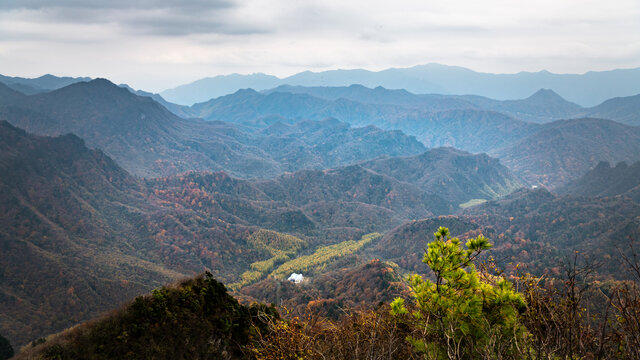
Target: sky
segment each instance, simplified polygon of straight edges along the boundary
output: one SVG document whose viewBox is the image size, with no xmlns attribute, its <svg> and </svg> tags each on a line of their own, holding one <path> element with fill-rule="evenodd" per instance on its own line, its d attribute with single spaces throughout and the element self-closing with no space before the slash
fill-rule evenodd
<svg viewBox="0 0 640 360">
<path fill-rule="evenodd" d="M 261 72 L 283 77 L 305 70 L 314 71 L 361 68 L 372 70 L 432 63 L 462 66 L 481 72 L 504 73 L 547 70 L 558 74 L 640 67 L 640 0 L 482 0 L 402 0 L 388 1 L 364 0 L 0 0 L 0 75 L 35 77 L 48 73 L 60 76 L 106 77 L 117 83 L 126 83 L 135 88 L 156 92 L 205 77 L 233 73 L 247 74 Z"/>
</svg>

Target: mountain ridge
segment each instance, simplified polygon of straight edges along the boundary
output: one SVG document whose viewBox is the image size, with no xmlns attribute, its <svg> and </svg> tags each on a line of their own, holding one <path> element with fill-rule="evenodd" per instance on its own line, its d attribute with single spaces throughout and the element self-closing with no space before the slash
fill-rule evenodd
<svg viewBox="0 0 640 360">
<path fill-rule="evenodd" d="M 432 64 L 427 64 L 406 68 L 391 68 L 379 71 L 372 71 L 360 69 L 346 70 L 331 70 L 319 72 L 306 71 L 282 78 L 266 75 L 270 80 L 263 85 L 258 86 L 251 84 L 251 75 L 232 74 L 228 76 L 250 80 L 230 89 L 220 77 L 198 80 L 201 82 L 182 85 L 177 88 L 165 90 L 160 93 L 169 101 L 187 105 L 208 100 L 215 97 L 227 94 L 241 88 L 251 87 L 257 90 L 264 90 L 281 85 L 326 86 L 347 86 L 353 84 L 360 84 L 373 88 L 380 86 L 396 89 L 405 89 L 418 94 L 437 93 L 457 95 L 474 94 L 502 100 L 526 97 L 541 88 L 550 88 L 569 100 L 584 106 L 594 106 L 610 98 L 618 96 L 628 96 L 640 93 L 640 86 L 634 85 L 640 82 L 640 68 L 587 72 L 583 74 L 555 74 L 547 71 L 531 72 L 522 72 L 511 74 L 496 74 L 477 72 L 461 67 Z M 196 92 L 188 89 L 190 85 L 198 89 L 199 97 L 191 97 L 177 93 Z M 614 93 L 605 84 L 611 83 L 625 84 Z"/>
<path fill-rule="evenodd" d="M 49 92 L 25 97 L 11 90 L 12 98 L 6 97 L 0 100 L 0 117 L 31 132 L 43 135 L 55 135 L 72 132 L 84 139 L 89 146 L 102 149 L 127 170 L 139 176 L 154 176 L 174 174 L 192 170 L 227 171 L 238 177 L 271 177 L 285 172 L 307 167 L 313 168 L 341 165 L 340 161 L 350 162 L 364 160 L 382 154 L 406 155 L 423 151 L 425 147 L 412 138 L 398 132 L 387 132 L 373 128 L 344 128 L 336 123 L 325 122 L 326 129 L 321 130 L 328 136 L 324 139 L 314 134 L 297 139 L 292 136 L 272 136 L 260 133 L 251 128 L 220 122 L 180 118 L 149 97 L 135 95 L 127 89 L 119 87 L 105 79 L 97 79 L 90 82 L 82 82 Z M 343 154 L 336 153 L 330 154 L 317 145 L 331 138 L 335 146 L 341 145 Z M 266 151 L 257 147 L 260 142 L 270 150 Z M 366 146 L 379 149 L 372 152 L 365 151 Z M 285 150 L 295 158 L 290 161 L 286 156 Z"/>
</svg>

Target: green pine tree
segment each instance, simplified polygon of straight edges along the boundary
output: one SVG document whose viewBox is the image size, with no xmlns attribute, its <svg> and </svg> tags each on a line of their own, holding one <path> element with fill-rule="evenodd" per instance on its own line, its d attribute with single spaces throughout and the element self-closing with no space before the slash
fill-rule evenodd
<svg viewBox="0 0 640 360">
<path fill-rule="evenodd" d="M 410 276 L 410 283 L 414 303 L 407 309 L 402 298 L 398 298 L 391 304 L 392 314 L 404 318 L 413 330 L 408 340 L 412 343 L 416 350 L 425 354 L 428 359 L 439 359 L 516 358 L 524 351 L 526 330 L 519 321 L 519 312 L 525 309 L 525 303 L 523 297 L 513 290 L 511 283 L 504 278 L 482 274 L 476 270 L 473 262 L 481 252 L 491 247 L 488 239 L 481 235 L 468 241 L 464 249 L 459 238 L 451 238 L 447 228 L 441 227 L 435 234 L 435 241 L 428 244 L 428 249 L 422 261 L 433 271 L 435 282 L 417 275 Z"/>
</svg>

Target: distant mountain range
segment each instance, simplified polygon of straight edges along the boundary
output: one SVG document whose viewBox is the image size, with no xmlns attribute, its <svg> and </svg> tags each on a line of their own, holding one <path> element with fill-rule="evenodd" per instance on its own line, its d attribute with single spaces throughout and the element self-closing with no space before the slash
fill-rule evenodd
<svg viewBox="0 0 640 360">
<path fill-rule="evenodd" d="M 546 71 L 534 72 L 522 72 L 515 74 L 495 74 L 475 72 L 466 68 L 436 64 L 428 64 L 405 68 L 392 68 L 376 72 L 361 69 L 314 72 L 307 71 L 283 78 L 262 74 L 242 75 L 234 74 L 202 79 L 192 83 L 163 91 L 161 95 L 170 102 L 189 105 L 232 93 L 242 88 L 252 88 L 259 91 L 283 85 L 304 86 L 348 86 L 352 84 L 359 84 L 372 88 L 379 86 L 391 89 L 403 89 L 416 94 L 478 95 L 501 100 L 522 99 L 542 88 L 551 89 L 570 101 L 585 106 L 594 106 L 610 98 L 635 95 L 640 93 L 640 69 L 625 69 L 577 74 L 554 74 Z"/>
<path fill-rule="evenodd" d="M 244 90 L 191 107 L 175 107 L 184 115 L 191 114 L 208 120 L 183 119 L 172 113 L 148 96 L 140 96 L 100 79 L 76 84 L 51 92 L 27 96 L 0 84 L 0 117 L 37 134 L 54 135 L 72 132 L 83 138 L 91 146 L 100 148 L 131 173 L 147 177 L 176 174 L 191 170 L 225 171 L 240 178 L 260 177 L 266 178 L 301 169 L 326 169 L 355 163 L 380 156 L 404 156 L 418 154 L 426 149 L 416 139 L 429 147 L 451 146 L 475 153 L 485 152 L 500 159 L 519 177 L 532 185 L 560 186 L 580 176 L 600 162 L 639 161 L 640 138 L 638 128 L 600 119 L 553 121 L 541 124 L 526 122 L 512 117 L 518 115 L 556 118 L 575 110 L 577 105 L 565 101 L 550 90 L 542 90 L 527 99 L 516 101 L 499 101 L 473 96 L 414 95 L 405 91 L 355 86 L 336 88 L 282 87 L 294 92 Z M 615 101 L 633 104 L 635 97 Z"/>
<path fill-rule="evenodd" d="M 625 125 L 610 120 L 592 119 L 554 120 L 574 116 L 603 112 L 602 107 L 611 107 L 607 103 L 591 109 L 585 109 L 564 100 L 551 90 L 540 90 L 525 100 L 501 101 L 475 96 L 416 95 L 402 90 L 372 89 L 357 85 L 347 87 L 282 87 L 262 93 L 251 90 L 241 90 L 235 93 L 192 106 L 192 110 L 200 117 L 210 120 L 221 120 L 261 128 L 276 121 L 294 123 L 303 119 L 321 119 L 328 116 L 359 126 L 373 124 L 387 130 L 397 129 L 414 136 L 428 147 L 451 146 L 471 152 L 486 152 L 499 158 L 519 176 L 532 185 L 541 185 L 552 188 L 563 184 L 582 175 L 600 161 L 635 161 L 640 159 L 638 127 Z M 628 120 L 638 116 L 632 105 L 619 110 L 616 116 Z M 629 105 L 637 101 L 636 97 L 615 100 Z M 523 121 L 518 118 L 536 119 L 544 124 Z M 607 133 L 616 135 L 604 142 Z"/>
<path fill-rule="evenodd" d="M 22 93 L 29 95 L 55 90 L 77 82 L 83 82 L 90 81 L 92 78 L 84 77 L 58 77 L 53 75 L 47 74 L 37 78 L 31 78 L 13 77 L 0 75 L 0 82 L 15 90 L 19 91 Z"/>
<path fill-rule="evenodd" d="M 272 177 L 287 171 L 293 171 L 303 168 L 325 168 L 343 165 L 384 155 L 396 156 L 418 154 L 426 149 L 422 144 L 398 131 L 384 131 L 374 127 L 354 128 L 335 120 L 327 120 L 317 124 L 305 123 L 288 126 L 277 124 L 261 131 L 228 123 L 181 119 L 147 96 L 138 96 L 103 79 L 73 84 L 51 92 L 28 96 L 23 95 L 0 84 L 0 117 L 33 133 L 44 135 L 55 135 L 73 133 L 84 139 L 89 146 L 101 149 L 132 174 L 143 176 L 169 175 L 191 170 L 227 171 L 237 177 Z"/>
<path fill-rule="evenodd" d="M 275 93 L 307 94 L 319 99 L 335 101 L 350 100 L 361 105 L 393 105 L 423 112 L 436 112 L 448 110 L 481 110 L 498 112 L 517 119 L 537 123 L 546 123 L 554 120 L 585 117 L 606 118 L 630 125 L 640 125 L 640 96 L 635 92 L 627 92 L 630 96 L 622 96 L 613 93 L 611 98 L 602 98 L 603 102 L 596 106 L 586 108 L 564 99 L 553 90 L 542 87 L 525 93 L 513 100 L 498 100 L 477 94 L 469 95 L 426 94 L 416 95 L 404 89 L 390 90 L 380 86 L 370 88 L 355 83 L 343 86 L 322 86 L 280 85 L 269 83 L 275 87 L 268 87 L 260 92 L 268 95 Z M 179 105 L 166 100 L 161 95 L 133 89 L 125 84 L 121 84 L 126 88 L 137 95 L 150 97 L 178 116 L 185 118 L 199 117 L 207 119 L 224 117 L 228 109 L 221 108 L 215 104 L 227 104 L 234 99 L 225 97 L 246 88 L 233 88 L 221 95 L 225 99 L 220 99 L 216 96 L 203 98 L 201 103 L 193 106 Z M 63 78 L 47 75 L 35 79 L 15 78 L 0 75 L 0 82 L 15 90 L 28 95 L 51 91 L 74 83 L 90 81 L 90 78 Z M 368 108 L 361 120 L 367 125 L 375 121 L 370 114 L 389 118 L 391 114 L 385 114 L 385 108 L 379 115 L 380 110 L 371 112 Z M 268 108 L 256 111 L 255 115 L 263 114 Z M 386 110 L 394 114 L 394 109 L 387 106 Z M 313 103 L 315 110 L 321 104 Z M 631 70 L 614 70 L 612 74 L 618 71 L 633 71 Z M 231 78 L 243 77 L 234 74 Z M 396 114 L 392 119 L 401 118 Z M 255 86 L 259 91 L 262 86 Z M 247 95 L 246 91 L 239 94 Z"/>
</svg>

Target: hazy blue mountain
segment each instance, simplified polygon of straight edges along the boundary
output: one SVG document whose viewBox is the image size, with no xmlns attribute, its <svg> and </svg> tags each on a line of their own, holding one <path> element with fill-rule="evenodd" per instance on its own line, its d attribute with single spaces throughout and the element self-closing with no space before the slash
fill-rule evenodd
<svg viewBox="0 0 640 360">
<path fill-rule="evenodd" d="M 539 130 L 539 125 L 522 121 L 501 113 L 493 111 L 465 110 L 452 110 L 430 113 L 413 113 L 400 117 L 390 124 L 386 124 L 386 128 L 399 129 L 406 133 L 414 136 L 428 147 L 449 146 L 474 153 L 487 152 L 506 147 Z M 385 129 L 383 124 L 377 124 Z"/>
<path fill-rule="evenodd" d="M 561 120 L 542 125 L 538 131 L 530 135 L 511 146 L 491 152 L 490 154 L 497 157 L 517 175 L 532 185 L 542 185 L 546 187 L 553 188 L 564 184 L 583 175 L 601 161 L 616 163 L 622 161 L 634 162 L 640 159 L 640 127 L 632 127 L 609 120 L 585 118 L 584 119 Z"/>
<path fill-rule="evenodd" d="M 145 177 L 175 174 L 191 170 L 226 171 L 236 177 L 272 177 L 287 171 L 293 171 L 305 168 L 324 168 L 344 165 L 384 155 L 409 155 L 422 152 L 426 148 L 415 139 L 398 132 L 384 131 L 374 127 L 356 128 L 334 121 L 321 122 L 315 129 L 306 132 L 294 127 L 287 133 L 274 134 L 219 121 L 186 120 L 178 117 L 149 97 L 136 95 L 103 79 L 87 81 L 46 93 L 27 96 L 1 86 L 0 91 L 9 94 L 0 100 L 0 116 L 15 125 L 40 135 L 54 135 L 73 133 L 84 139 L 89 146 L 100 148 L 129 172 Z"/>
<path fill-rule="evenodd" d="M 433 94 L 417 95 L 402 89 L 397 90 L 385 88 L 381 86 L 374 88 L 369 88 L 359 84 L 355 84 L 348 86 L 325 86 L 313 87 L 282 85 L 276 88 L 262 91 L 265 94 L 271 94 L 277 92 L 283 92 L 297 94 L 307 94 L 319 98 L 327 100 L 332 100 L 345 99 L 367 104 L 377 104 L 400 105 L 410 108 L 427 110 L 432 111 L 456 109 L 473 109 L 478 107 L 472 103 L 454 96 Z"/>
<path fill-rule="evenodd" d="M 610 99 L 594 107 L 587 109 L 585 113 L 586 116 L 593 117 L 610 119 L 622 123 L 629 125 L 638 126 L 640 125 L 640 95 L 634 95 L 636 96 L 620 97 Z"/>
<path fill-rule="evenodd" d="M 308 94 L 322 99 L 331 100 L 346 99 L 366 104 L 399 105 L 407 108 L 431 112 L 450 110 L 485 110 L 499 112 L 521 120 L 540 123 L 544 123 L 556 120 L 577 117 L 584 113 L 585 109 L 578 105 L 565 100 L 552 90 L 542 88 L 526 99 L 510 100 L 497 100 L 475 95 L 466 95 L 460 96 L 452 95 L 430 94 L 416 95 L 405 90 L 391 90 L 378 86 L 374 90 L 360 85 L 353 85 L 346 87 L 311 87 L 283 85 L 273 89 L 262 91 L 262 93 L 269 94 L 277 92 L 284 92 L 296 94 Z"/>
<path fill-rule="evenodd" d="M 209 120 L 220 120 L 254 126 L 268 126 L 276 122 L 295 122 L 304 119 L 320 120 L 329 117 L 357 126 L 374 125 L 386 130 L 400 130 L 415 137 L 428 147 L 450 146 L 473 152 L 484 152 L 507 146 L 536 131 L 539 125 L 524 122 L 502 113 L 483 110 L 468 102 L 451 96 L 431 95 L 414 95 L 405 91 L 389 90 L 381 88 L 371 89 L 359 86 L 332 88 L 328 87 L 320 88 L 295 87 L 293 92 L 269 91 L 262 93 L 247 89 L 192 106 L 194 115 Z"/>
<path fill-rule="evenodd" d="M 47 74 L 37 78 L 31 78 L 13 77 L 0 75 L 0 82 L 1 82 L 17 90 L 29 95 L 33 94 L 57 89 L 79 82 L 85 82 L 91 80 L 91 78 L 85 77 L 59 77 L 49 74 Z"/>
<path fill-rule="evenodd" d="M 159 94 L 167 100 L 174 103 L 184 105 L 189 105 L 236 92 L 238 89 L 251 88 L 261 90 L 275 87 L 281 84 L 281 80 L 274 76 L 257 73 L 259 74 L 243 75 L 236 74 L 226 75 L 222 75 L 201 79 L 185 85 L 163 91 Z"/>
<path fill-rule="evenodd" d="M 386 131 L 371 125 L 359 128 L 353 128 L 349 125 L 334 119 L 326 119 L 322 121 L 301 121 L 291 125 L 278 122 L 258 132 L 253 144 L 266 152 L 277 162 L 281 164 L 288 171 L 293 171 L 304 168 L 319 169 L 335 167 L 381 156 L 401 156 L 409 154 L 419 154 L 427 149 L 413 137 L 409 137 L 399 131 Z"/>
<path fill-rule="evenodd" d="M 640 94 L 640 69 L 622 69 L 581 74 L 554 74 L 547 71 L 533 72 L 522 72 L 514 74 L 496 74 L 476 72 L 465 68 L 435 64 L 428 64 L 405 68 L 393 68 L 375 72 L 360 69 L 313 72 L 307 71 L 281 79 L 264 74 L 244 75 L 236 74 L 205 79 L 173 89 L 165 90 L 161 94 L 167 101 L 188 105 L 231 93 L 243 88 L 252 88 L 259 91 L 282 85 L 319 86 L 346 86 L 357 84 L 372 88 L 379 86 L 391 89 L 404 89 L 416 94 L 433 94 L 465 95 L 472 94 L 502 100 L 526 98 L 540 89 L 551 89 L 569 101 L 584 106 L 594 106 L 610 98 Z"/>
<path fill-rule="evenodd" d="M 298 120 L 305 119 L 319 120 L 332 115 L 330 114 L 321 114 L 323 109 L 331 105 L 331 101 L 321 99 L 305 94 L 296 94 L 277 92 L 265 95 L 251 89 L 242 89 L 232 94 L 216 98 L 202 103 L 194 104 L 191 108 L 198 117 L 207 120 L 218 120 L 239 123 L 249 124 L 260 118 L 272 116 L 279 116 L 285 118 Z M 339 119 L 346 122 L 352 123 L 345 119 Z"/>
<path fill-rule="evenodd" d="M 361 164 L 362 167 L 384 174 L 414 185 L 421 189 L 427 189 L 430 193 L 437 194 L 458 205 L 473 199 L 494 199 L 508 194 L 521 187 L 522 185 L 505 166 L 501 165 L 499 161 L 484 154 L 475 155 L 452 148 L 436 148 L 422 154 L 406 157 L 374 159 Z"/>
<path fill-rule="evenodd" d="M 483 109 L 495 111 L 507 114 L 517 119 L 539 123 L 545 123 L 557 120 L 575 117 L 577 115 L 582 113 L 585 110 L 580 106 L 564 99 L 552 90 L 548 89 L 542 89 L 525 99 L 500 101 L 474 95 L 462 96 L 461 98 Z"/>
<path fill-rule="evenodd" d="M 10 83 L 6 84 L 3 84 L 14 90 L 15 90 L 26 95 L 31 95 L 49 91 L 51 90 L 46 89 L 42 89 L 34 87 L 29 85 L 17 83 Z"/>
<path fill-rule="evenodd" d="M 26 97 L 24 94 L 0 82 L 0 105 L 15 103 L 14 102 L 20 101 Z"/>
</svg>

